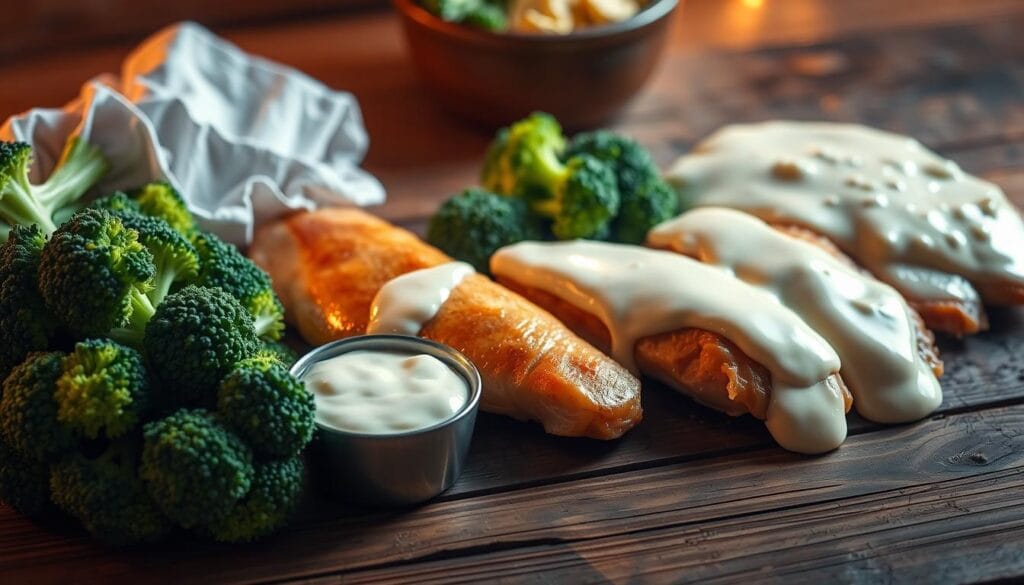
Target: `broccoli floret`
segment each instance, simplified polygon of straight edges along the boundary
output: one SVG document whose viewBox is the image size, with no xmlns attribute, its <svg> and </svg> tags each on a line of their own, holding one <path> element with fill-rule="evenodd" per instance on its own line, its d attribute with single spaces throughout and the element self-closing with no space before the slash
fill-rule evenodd
<svg viewBox="0 0 1024 585">
<path fill-rule="evenodd" d="M 553 220 L 551 229 L 556 238 L 563 240 L 581 238 L 604 239 L 608 233 L 610 222 L 618 213 L 620 202 L 614 174 L 609 166 L 588 155 L 582 155 L 570 159 L 564 168 L 563 174 L 552 185 L 553 198 L 535 202 L 531 205 L 534 211 Z"/>
<path fill-rule="evenodd" d="M 551 186 L 564 170 L 559 158 L 566 146 L 566 140 L 556 119 L 548 114 L 537 112 L 507 128 L 499 130 L 487 153 L 481 175 L 481 183 L 484 188 L 498 194 L 543 200 L 552 197 Z"/>
<path fill-rule="evenodd" d="M 199 287 L 190 285 L 177 292 L 170 294 L 158 308 L 146 329 L 144 347 L 152 370 L 160 381 L 165 392 L 172 388 L 176 395 L 169 397 L 175 404 L 185 406 L 197 405 L 210 406 L 216 399 L 217 386 L 239 361 L 251 356 L 259 347 L 251 317 L 235 299 L 221 289 Z"/>
<path fill-rule="evenodd" d="M 679 211 L 678 195 L 660 177 L 657 169 L 649 153 L 635 141 L 609 131 L 601 130 L 593 132 L 580 134 L 574 137 L 566 153 L 567 157 L 586 155 L 594 156 L 612 167 L 616 177 L 621 203 L 618 215 L 612 224 L 612 239 L 619 242 L 635 244 L 642 243 L 652 227 L 677 215 Z"/>
<path fill-rule="evenodd" d="M 145 441 L 142 457 L 141 474 L 150 494 L 164 513 L 185 528 L 216 521 L 230 513 L 236 503 L 249 491 L 254 475 L 251 452 L 241 440 L 219 423 L 210 412 L 199 409 L 178 411 L 163 419 L 147 424 L 144 429 Z"/>
<path fill-rule="evenodd" d="M 58 421 L 59 405 L 55 397 L 57 381 L 61 374 L 61 363 L 64 356 L 58 352 L 30 354 L 27 359 L 13 370 L 3 383 L 3 393 L 0 399 L 0 436 L 6 444 L 21 454 L 23 458 L 41 462 L 51 461 L 74 447 L 76 443 L 72 431 Z"/>
<path fill-rule="evenodd" d="M 120 546 L 157 540 L 171 530 L 171 522 L 159 509 L 138 475 L 140 444 L 138 437 L 130 437 L 111 444 L 100 456 L 92 459 L 77 453 L 57 463 L 50 470 L 49 485 L 54 503 L 66 512 L 80 520 L 85 528 L 95 537 L 109 544 Z"/>
<path fill-rule="evenodd" d="M 0 502 L 4 502 L 18 513 L 29 516 L 37 514 L 47 508 L 50 502 L 49 477 L 50 466 L 46 463 L 23 456 L 0 439 Z"/>
<path fill-rule="evenodd" d="M 521 241 L 543 239 L 543 231 L 540 221 L 531 213 L 526 203 L 520 199 L 501 196 L 481 189 L 472 188 L 466 190 L 443 203 L 431 219 L 427 231 L 427 241 L 455 258 L 472 264 L 478 272 L 489 273 L 489 258 L 498 248 Z"/>
<path fill-rule="evenodd" d="M 464 23 L 486 30 L 497 31 L 507 29 L 507 20 L 505 8 L 499 2 L 492 0 L 423 0 L 424 7 L 429 11 L 447 22 Z"/>
<path fill-rule="evenodd" d="M 28 178 L 32 157 L 31 146 L 21 142 L 0 142 L 0 216 L 11 225 L 38 225 L 45 234 L 52 234 L 58 227 L 54 216 L 66 213 L 108 170 L 109 164 L 98 148 L 94 147 L 76 136 L 68 140 L 61 158 L 47 180 L 39 185 L 32 185 Z"/>
<path fill-rule="evenodd" d="M 191 236 L 197 229 L 194 219 L 181 195 L 169 184 L 165 182 L 151 182 L 131 192 L 130 197 L 137 203 L 139 208 L 144 214 L 162 219 L 168 223 L 171 227 L 187 237 Z"/>
<path fill-rule="evenodd" d="M 252 316 L 257 335 L 268 340 L 279 340 L 285 328 L 283 306 L 273 290 L 270 276 L 247 258 L 234 246 L 209 233 L 197 233 L 192 240 L 200 256 L 200 271 L 196 283 L 201 286 L 221 288 L 237 299 Z"/>
<path fill-rule="evenodd" d="M 268 458 L 281 458 L 297 455 L 309 442 L 313 435 L 315 405 L 313 395 L 274 358 L 259 357 L 255 359 L 243 360 L 221 383 L 218 396 L 218 411 L 225 424 L 246 442 L 257 455 Z"/>
<path fill-rule="evenodd" d="M 84 209 L 57 230 L 43 249 L 39 271 L 39 288 L 47 307 L 79 338 L 110 336 L 131 345 L 137 345 L 146 323 L 155 312 L 147 293 L 151 290 L 155 269 L 152 253 L 138 240 L 138 232 L 125 227 L 119 218 L 103 210 Z"/>
<path fill-rule="evenodd" d="M 261 340 L 256 356 L 272 357 L 288 369 L 298 360 L 298 356 L 292 348 L 280 341 L 273 341 Z"/>
<path fill-rule="evenodd" d="M 619 213 L 612 225 L 612 240 L 619 242 L 633 244 L 642 244 L 653 227 L 678 215 L 680 210 L 679 198 L 674 189 L 659 177 L 654 177 L 629 198 L 623 200 Z"/>
<path fill-rule="evenodd" d="M 199 253 L 186 237 L 172 227 L 165 221 L 156 217 L 126 212 L 121 212 L 117 214 L 125 226 L 138 232 L 139 241 L 152 253 L 155 269 L 153 286 L 148 295 L 154 307 L 159 305 L 174 286 L 190 282 L 198 276 L 199 264 Z"/>
<path fill-rule="evenodd" d="M 124 193 L 119 191 L 103 197 L 96 199 L 89 204 L 87 208 L 100 209 L 117 214 L 130 213 L 143 214 L 139 204 Z"/>
<path fill-rule="evenodd" d="M 77 343 L 73 351 L 61 361 L 62 375 L 57 379 L 55 397 L 58 404 L 58 419 L 67 427 L 89 438 L 97 438 L 101 433 L 108 438 L 118 438 L 136 427 L 150 404 L 150 387 L 142 356 L 136 350 L 107 339 L 92 339 Z"/>
<path fill-rule="evenodd" d="M 239 501 L 227 516 L 211 523 L 207 527 L 214 539 L 223 542 L 250 542 L 273 532 L 285 524 L 301 498 L 304 481 L 304 468 L 301 458 L 296 457 L 281 461 L 273 461 L 256 465 L 252 486 L 247 495 Z"/>
<path fill-rule="evenodd" d="M 31 352 L 48 349 L 55 332 L 55 321 L 45 306 L 39 293 L 37 285 L 39 262 L 46 239 L 39 226 L 15 226 L 9 238 L 0 248 L 0 381 Z"/>
</svg>

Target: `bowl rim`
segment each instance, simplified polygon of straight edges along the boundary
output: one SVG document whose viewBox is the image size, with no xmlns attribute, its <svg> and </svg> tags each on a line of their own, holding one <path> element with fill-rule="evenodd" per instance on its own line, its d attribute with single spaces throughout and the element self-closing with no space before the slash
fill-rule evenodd
<svg viewBox="0 0 1024 585">
<path fill-rule="evenodd" d="M 392 0 L 393 5 L 409 19 L 424 27 L 451 36 L 459 37 L 466 41 L 499 42 L 520 45 L 536 45 L 540 44 L 555 45 L 595 39 L 611 38 L 645 28 L 663 19 L 672 12 L 682 0 L 652 0 L 631 18 L 617 22 L 575 30 L 567 34 L 556 34 L 509 32 L 494 32 L 458 23 L 448 22 L 428 11 L 415 0 Z"/>
<path fill-rule="evenodd" d="M 455 424 L 478 410 L 482 395 L 482 379 L 476 365 L 461 352 L 449 346 L 432 340 L 409 335 L 387 334 L 366 334 L 332 341 L 314 348 L 298 359 L 290 369 L 290 373 L 304 384 L 303 378 L 317 362 L 355 351 L 388 351 L 412 355 L 425 354 L 440 360 L 462 378 L 467 384 L 469 395 L 462 407 L 450 417 L 426 427 L 395 433 L 372 433 L 349 431 L 330 426 L 315 419 L 316 426 L 322 431 L 352 439 L 368 441 L 383 441 L 406 438 L 430 433 Z M 311 395 L 316 393 L 306 388 Z"/>
</svg>

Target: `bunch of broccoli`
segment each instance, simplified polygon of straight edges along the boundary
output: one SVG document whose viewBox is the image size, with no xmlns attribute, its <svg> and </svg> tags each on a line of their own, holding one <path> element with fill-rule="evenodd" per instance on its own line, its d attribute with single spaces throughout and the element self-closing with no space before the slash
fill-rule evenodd
<svg viewBox="0 0 1024 585">
<path fill-rule="evenodd" d="M 605 130 L 580 134 L 568 141 L 558 123 L 551 115 L 535 113 L 498 132 L 487 153 L 481 176 L 482 189 L 469 189 L 444 202 L 428 225 L 427 240 L 445 252 L 486 272 L 490 257 L 497 248 L 523 240 L 551 238 L 562 240 L 584 238 L 635 244 L 642 242 L 652 227 L 680 213 L 679 199 L 674 190 L 661 178 L 649 153 L 633 140 Z"/>
<path fill-rule="evenodd" d="M 74 517 L 95 537 L 116 545 L 153 541 L 179 529 L 191 529 L 220 541 L 248 541 L 271 533 L 286 522 L 303 492 L 304 470 L 300 454 L 313 436 L 314 397 L 288 371 L 293 356 L 281 342 L 283 311 L 266 274 L 230 245 L 198 229 L 181 196 L 167 183 L 151 183 L 129 193 L 117 193 L 98 199 L 60 223 L 58 209 L 72 208 L 95 181 L 96 162 L 78 162 L 72 153 L 41 189 L 28 183 L 24 166 L 28 164 L 27 146 L 0 143 L 0 194 L 0 215 L 9 225 L 0 253 L 0 500 L 27 516 L 57 509 Z M 95 154 L 92 148 L 77 142 L 78 151 Z"/>
</svg>

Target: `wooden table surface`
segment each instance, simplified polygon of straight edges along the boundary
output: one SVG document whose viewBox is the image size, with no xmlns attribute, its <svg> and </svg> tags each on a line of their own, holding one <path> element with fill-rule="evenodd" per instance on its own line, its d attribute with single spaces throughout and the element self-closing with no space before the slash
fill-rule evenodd
<svg viewBox="0 0 1024 585">
<path fill-rule="evenodd" d="M 1024 310 L 994 311 L 991 332 L 964 340 L 942 339 L 945 402 L 933 416 L 916 424 L 884 427 L 852 417 L 850 437 L 839 451 L 820 457 L 799 456 L 776 448 L 760 422 L 718 415 L 654 384 L 645 384 L 645 421 L 620 441 L 610 443 L 549 437 L 535 426 L 482 414 L 467 469 L 455 487 L 436 501 L 413 510 L 372 513 L 348 510 L 313 497 L 290 528 L 265 542 L 247 546 L 222 546 L 190 541 L 130 550 L 104 550 L 70 527 L 34 523 L 0 507 L 0 583 L 155 580 L 194 583 L 238 581 L 473 582 L 611 583 L 705 581 L 944 583 L 1024 578 Z M 910 134 L 974 172 L 1001 185 L 1018 205 L 1024 205 L 1024 4 L 1017 0 L 931 1 L 913 0 L 689 0 L 674 27 L 671 47 L 657 76 L 613 127 L 641 139 L 664 165 L 722 124 L 779 117 L 855 121 Z M 393 15 L 380 11 L 300 22 L 217 28 L 244 48 L 300 68 L 334 86 L 354 92 L 361 102 L 373 143 L 366 166 L 384 181 L 390 200 L 377 213 L 417 230 L 444 196 L 472 183 L 490 132 L 457 123 L 436 110 L 415 83 Z M 0 117 L 37 105 L 59 105 L 74 95 L 84 78 L 115 69 L 132 42 L 119 44 L 51 51 L 0 64 Z"/>
</svg>

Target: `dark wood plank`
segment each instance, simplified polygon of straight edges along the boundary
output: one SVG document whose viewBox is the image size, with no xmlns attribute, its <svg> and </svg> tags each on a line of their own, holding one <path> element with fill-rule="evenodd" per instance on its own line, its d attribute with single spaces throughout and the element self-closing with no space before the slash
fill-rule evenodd
<svg viewBox="0 0 1024 585">
<path fill-rule="evenodd" d="M 872 533 L 890 530 L 894 540 L 873 540 L 878 557 L 895 551 L 887 542 L 919 541 L 920 547 L 941 534 L 955 535 L 966 549 L 976 531 L 994 523 L 985 511 L 1002 510 L 1000 520 L 1024 525 L 1024 432 L 1024 405 L 935 418 L 917 425 L 890 428 L 853 437 L 838 451 L 825 457 L 805 457 L 775 449 L 752 449 L 710 460 L 686 462 L 510 492 L 435 503 L 407 512 L 352 516 L 327 508 L 283 534 L 258 545 L 233 548 L 184 543 L 112 554 L 78 537 L 42 533 L 22 518 L 5 518 L 0 540 L 0 577 L 50 579 L 90 568 L 106 579 L 146 575 L 172 580 L 196 577 L 222 582 L 272 575 L 279 579 L 330 574 L 420 560 L 436 562 L 367 573 L 367 581 L 385 577 L 490 579 L 525 571 L 555 571 L 551 582 L 566 582 L 581 567 L 576 551 L 586 551 L 586 560 L 598 573 L 614 577 L 650 568 L 693 571 L 694 577 L 791 562 L 799 570 L 801 559 L 840 558 L 855 560 Z M 521 547 L 526 550 L 492 557 L 492 553 Z M 787 554 L 772 561 L 771 551 L 785 549 Z M 628 565 L 619 563 L 625 556 L 637 559 Z"/>
</svg>

